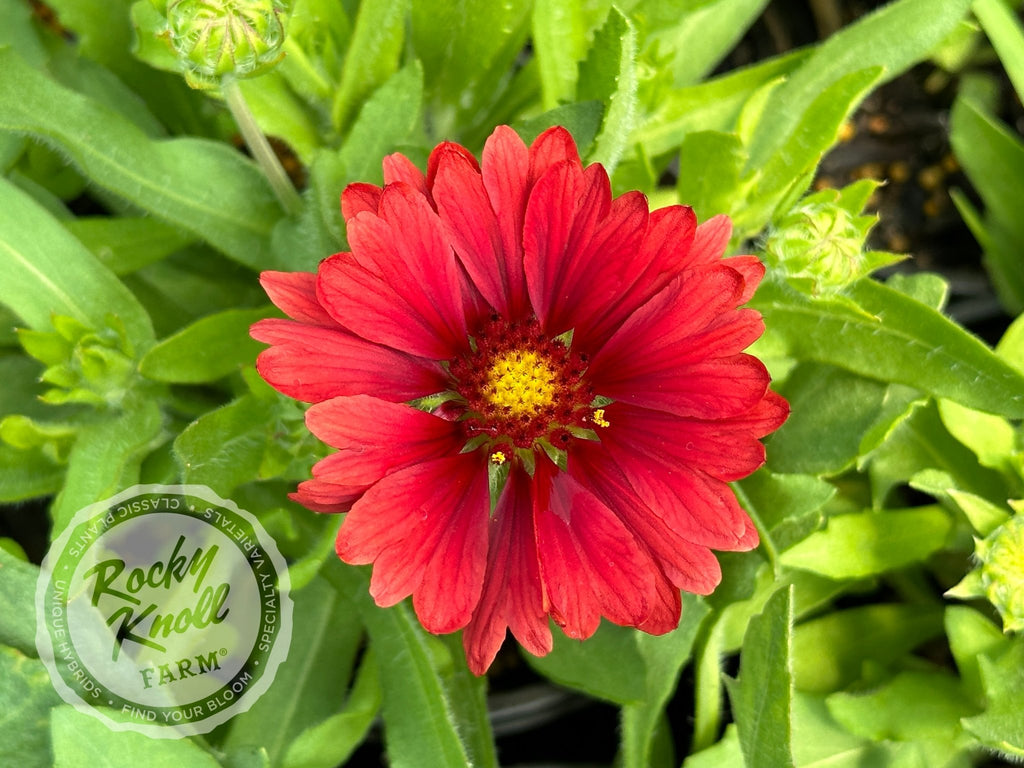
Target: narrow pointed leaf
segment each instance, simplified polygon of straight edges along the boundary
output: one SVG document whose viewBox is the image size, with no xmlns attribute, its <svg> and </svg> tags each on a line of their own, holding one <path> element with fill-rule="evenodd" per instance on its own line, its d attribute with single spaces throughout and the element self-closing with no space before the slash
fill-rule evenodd
<svg viewBox="0 0 1024 768">
<path fill-rule="evenodd" d="M 793 766 L 791 745 L 792 733 L 792 709 L 791 630 L 793 614 L 791 589 L 780 589 L 768 600 L 762 613 L 751 621 L 741 650 L 739 679 L 725 678 L 747 768 L 784 768 Z"/>
<path fill-rule="evenodd" d="M 106 327 L 106 315 L 115 314 L 124 324 L 130 341 L 137 346 L 145 346 L 152 342 L 153 331 L 148 314 L 131 292 L 55 219 L 27 195 L 8 181 L 0 179 L 0 274 L 0 303 L 7 304 L 31 329 L 50 330 L 52 314 L 72 317 L 93 328 Z"/>
<path fill-rule="evenodd" d="M 848 296 L 866 311 L 858 314 L 835 300 L 807 298 L 776 283 L 763 283 L 752 304 L 763 312 L 768 329 L 785 340 L 791 353 L 797 357 L 827 362 L 870 378 L 906 384 L 938 397 L 951 399 L 968 407 L 1013 418 L 1024 418 L 1024 375 L 994 354 L 983 342 L 935 310 L 871 279 L 862 279 L 848 289 Z"/>
<path fill-rule="evenodd" d="M 10 49 L 0 50 L 0 130 L 28 134 L 61 150 L 89 180 L 146 211 L 202 238 L 236 261 L 254 268 L 287 267 L 271 263 L 268 244 L 272 224 L 282 215 L 268 184 L 252 162 L 224 144 L 193 138 L 152 140 L 126 118 L 89 98 L 61 86 L 30 67 Z"/>
<path fill-rule="evenodd" d="M 970 6 L 970 0 L 946 0 L 938 4 L 931 0 L 900 0 L 864 17 L 832 36 L 817 48 L 806 63 L 772 94 L 758 133 L 751 148 L 750 168 L 758 168 L 764 165 L 793 133 L 795 127 L 818 96 L 845 75 L 870 67 L 883 67 L 887 78 L 894 77 L 927 56 L 935 46 L 949 34 L 966 14 Z"/>
</svg>

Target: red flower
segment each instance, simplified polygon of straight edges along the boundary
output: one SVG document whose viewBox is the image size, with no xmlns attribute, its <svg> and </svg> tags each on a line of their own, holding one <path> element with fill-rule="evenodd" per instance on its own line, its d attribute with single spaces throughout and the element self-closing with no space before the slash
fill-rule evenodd
<svg viewBox="0 0 1024 768">
<path fill-rule="evenodd" d="M 697 225 L 692 209 L 678 205 L 649 213 L 645 197 L 636 191 L 613 199 L 605 170 L 597 163 L 584 168 L 569 133 L 553 127 L 527 148 L 511 129 L 500 126 L 487 141 L 480 166 L 462 146 L 443 142 L 430 155 L 426 176 L 400 154 L 384 159 L 385 187 L 353 183 L 341 196 L 351 250 L 322 261 L 317 274 L 266 272 L 261 281 L 273 301 L 292 319 L 266 319 L 253 326 L 253 337 L 273 345 L 259 356 L 257 369 L 279 392 L 312 403 L 306 419 L 312 433 L 339 451 L 319 462 L 292 498 L 319 512 L 348 512 L 337 539 L 337 555 L 352 564 L 374 563 L 370 592 L 382 607 L 411 596 L 424 627 L 441 634 L 462 628 L 470 666 L 478 674 L 487 669 L 509 628 L 526 649 L 539 656 L 551 649 L 549 615 L 572 638 L 588 638 L 602 617 L 652 633 L 666 633 L 679 623 L 680 590 L 709 594 L 721 578 L 712 550 L 749 550 L 759 536 L 727 485 L 763 464 L 761 438 L 784 422 L 789 407 L 768 388 L 769 376 L 760 361 L 741 352 L 764 331 L 759 313 L 743 308 L 764 272 L 755 256 L 721 257 L 732 228 L 725 216 Z"/>
</svg>

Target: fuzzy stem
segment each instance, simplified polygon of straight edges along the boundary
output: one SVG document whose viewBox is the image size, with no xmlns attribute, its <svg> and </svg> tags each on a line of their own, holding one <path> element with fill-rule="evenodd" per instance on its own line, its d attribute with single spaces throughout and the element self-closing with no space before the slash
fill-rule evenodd
<svg viewBox="0 0 1024 768">
<path fill-rule="evenodd" d="M 716 742 L 721 726 L 723 701 L 721 663 L 723 632 L 719 617 L 715 617 L 708 626 L 696 652 L 695 706 L 691 754 L 707 748 Z"/>
<path fill-rule="evenodd" d="M 296 215 L 301 212 L 303 206 L 302 201 L 269 143 L 257 124 L 255 119 L 245 100 L 237 81 L 231 77 L 225 77 L 222 83 L 222 92 L 228 107 L 250 152 L 262 170 L 285 211 L 290 215 Z"/>
</svg>

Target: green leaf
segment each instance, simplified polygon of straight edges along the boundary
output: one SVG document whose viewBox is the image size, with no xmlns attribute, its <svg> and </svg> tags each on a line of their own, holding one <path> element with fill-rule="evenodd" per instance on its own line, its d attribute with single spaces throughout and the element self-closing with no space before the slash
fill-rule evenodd
<svg viewBox="0 0 1024 768">
<path fill-rule="evenodd" d="M 762 613 L 751 621 L 743 642 L 738 679 L 725 677 L 742 750 L 747 768 L 782 768 L 794 766 L 791 747 L 792 729 L 792 674 L 790 658 L 791 630 L 793 617 L 792 588 L 778 590 L 767 602 Z"/>
<path fill-rule="evenodd" d="M 140 361 L 139 370 L 144 376 L 158 381 L 187 384 L 212 382 L 253 362 L 264 346 L 250 338 L 248 332 L 251 324 L 275 311 L 270 306 L 265 308 L 228 310 L 202 318 L 152 347 Z"/>
<path fill-rule="evenodd" d="M 973 0 L 972 10 L 994 47 L 1019 98 L 1024 100 L 1024 30 L 1019 19 L 1003 0 Z"/>
<path fill-rule="evenodd" d="M 337 130 L 344 132 L 359 106 L 375 89 L 379 87 L 395 72 L 403 46 L 405 25 L 410 0 L 365 0 L 360 3 L 355 26 L 346 55 L 340 83 L 335 93 L 331 113 L 333 124 Z"/>
<path fill-rule="evenodd" d="M 600 126 L 604 108 L 599 101 L 584 101 L 557 107 L 534 117 L 516 122 L 513 127 L 528 145 L 547 128 L 557 125 L 563 126 L 573 135 L 581 155 L 586 155 L 596 136 Z"/>
<path fill-rule="evenodd" d="M 283 768 L 331 768 L 342 765 L 363 740 L 380 710 L 381 698 L 378 665 L 371 647 L 365 653 L 347 701 L 342 711 L 303 731 L 291 742 L 283 761 Z"/>
<path fill-rule="evenodd" d="M 265 749 L 272 765 L 289 764 L 284 758 L 293 751 L 293 742 L 313 728 L 320 726 L 341 712 L 345 692 L 362 636 L 362 628 L 352 604 L 321 578 L 316 578 L 304 589 L 291 595 L 293 602 L 293 631 L 287 659 L 281 664 L 269 688 L 247 711 L 232 718 L 221 748 L 228 752 L 244 752 L 247 747 L 260 747 Z M 330 768 L 341 760 L 325 765 Z"/>
<path fill-rule="evenodd" d="M 441 104 L 433 113 L 440 124 L 435 135 L 446 135 L 448 130 L 457 133 L 465 129 L 468 121 L 478 122 L 482 107 L 503 95 L 502 81 L 506 79 L 522 49 L 529 29 L 531 4 L 528 0 L 509 0 L 499 3 L 488 0 L 412 0 L 411 31 L 413 48 L 428 77 L 427 88 L 432 100 Z"/>
<path fill-rule="evenodd" d="M 926 57 L 935 46 L 953 30 L 969 9 L 971 0 L 949 0 L 937 5 L 931 0 L 902 0 L 890 4 L 834 34 L 816 48 L 811 56 L 789 79 L 773 92 L 750 150 L 749 169 L 764 167 L 795 132 L 800 121 L 805 119 L 814 102 L 842 78 L 867 68 L 882 67 L 887 78 L 894 77 Z"/>
<path fill-rule="evenodd" d="M 443 667 L 453 661 L 442 645 L 422 629 L 408 605 L 403 603 L 388 609 L 377 608 L 369 594 L 369 575 L 367 570 L 329 562 L 324 572 L 343 593 L 352 597 L 369 634 L 378 662 L 383 699 L 382 706 L 388 763 L 396 768 L 445 768 L 470 764 L 445 688 Z"/>
<path fill-rule="evenodd" d="M 185 428 L 174 441 L 174 452 L 182 468 L 183 482 L 207 485 L 220 496 L 228 496 L 235 487 L 255 478 L 264 454 L 274 414 L 273 405 L 252 395 L 245 395 L 229 404 L 205 414 Z"/>
<path fill-rule="evenodd" d="M 794 755 L 800 768 L 902 768 L 926 768 L 919 758 L 914 745 L 891 742 L 871 742 L 852 734 L 841 726 L 830 714 L 824 698 L 819 696 L 797 693 L 793 702 L 794 739 L 793 743 Z"/>
<path fill-rule="evenodd" d="M 203 238 L 230 257 L 253 268 L 288 267 L 270 262 L 267 241 L 274 221 L 282 215 L 268 184 L 253 163 L 222 143 L 190 138 L 151 140 L 127 119 L 90 99 L 62 87 L 30 67 L 11 50 L 0 50 L 0 66 L 6 74 L 0 81 L 0 130 L 25 132 L 62 150 L 92 182 L 146 211 Z"/>
<path fill-rule="evenodd" d="M 770 533 L 770 542 L 781 552 L 820 528 L 823 517 L 822 508 L 836 493 L 836 487 L 821 478 L 799 474 L 794 475 L 773 473 L 765 467 L 739 483 L 737 496 L 745 509 Z"/>
<path fill-rule="evenodd" d="M 986 262 L 998 294 L 1011 313 L 1024 312 L 1024 263 L 1018 245 L 1024 235 L 1024 226 L 1015 202 L 1024 195 L 1024 142 L 984 110 L 982 106 L 969 97 L 961 96 L 955 101 L 951 115 L 951 143 L 959 160 L 986 207 L 985 231 L 977 234 L 985 250 Z"/>
<path fill-rule="evenodd" d="M 482 768 L 497 768 L 498 764 L 487 704 L 487 677 L 472 674 L 464 660 L 465 653 L 460 632 L 443 636 L 441 640 L 447 648 L 453 662 L 443 678 L 448 701 L 468 758 L 468 764 Z"/>
<path fill-rule="evenodd" d="M 532 22 L 532 41 L 538 65 L 544 108 L 550 110 L 565 102 L 571 101 L 575 93 L 578 73 L 577 63 L 584 58 L 586 42 L 586 30 L 581 3 L 576 0 L 551 0 L 547 2 L 534 3 Z"/>
<path fill-rule="evenodd" d="M 987 703 L 985 711 L 981 714 L 964 720 L 964 727 L 981 741 L 984 746 L 1018 759 L 1024 758 L 1024 710 L 1020 705 L 1020 695 L 1024 687 L 1024 641 L 1018 636 L 1008 650 L 995 659 L 983 655 L 979 660 L 981 675 Z"/>
<path fill-rule="evenodd" d="M 195 238 L 152 217 L 80 217 L 63 222 L 68 231 L 84 245 L 109 269 L 116 275 L 123 275 L 160 260 L 192 243 Z"/>
<path fill-rule="evenodd" d="M 882 67 L 869 67 L 846 74 L 832 83 L 811 102 L 784 142 L 778 142 L 770 158 L 762 165 L 754 165 L 752 159 L 748 163 L 748 172 L 760 171 L 753 197 L 754 204 L 738 212 L 736 225 L 740 233 L 756 233 L 765 225 L 786 195 L 803 192 L 802 180 L 810 176 L 824 152 L 836 142 L 840 127 L 867 93 L 876 85 L 883 72 Z M 758 124 L 749 152 L 753 152 L 758 138 L 768 129 L 762 124 Z M 761 121 L 771 123 L 774 115 L 769 106 Z M 785 88 L 784 84 L 772 92 L 772 97 Z"/>
<path fill-rule="evenodd" d="M 51 725 L 54 760 L 54 768 L 137 768 L 142 765 L 152 768 L 221 768 L 215 758 L 191 740 L 154 739 L 132 730 L 115 731 L 95 717 L 78 711 L 70 706 L 60 706 L 53 711 Z M 107 715 L 116 720 L 119 713 L 110 710 Z"/>
<path fill-rule="evenodd" d="M 786 340 L 791 356 L 827 362 L 870 378 L 900 383 L 958 402 L 966 406 L 1012 418 L 1024 418 L 1024 375 L 997 357 L 982 341 L 934 310 L 893 289 L 869 279 L 863 279 L 846 289 L 850 298 L 865 311 L 858 313 L 836 300 L 810 299 L 774 282 L 763 283 L 751 304 L 763 312 L 768 329 Z"/>
<path fill-rule="evenodd" d="M 50 680 L 48 672 L 40 661 L 25 656 L 11 648 L 0 646 L 0 764 L 23 768 L 47 768 L 53 764 L 48 729 L 50 710 L 60 702 Z"/>
<path fill-rule="evenodd" d="M 1024 372 L 1024 314 L 1012 322 L 996 346 L 996 352 L 998 356 L 1017 369 Z"/>
<path fill-rule="evenodd" d="M 646 37 L 647 45 L 657 44 L 659 53 L 670 51 L 673 55 L 669 68 L 672 72 L 674 85 L 681 86 L 697 82 L 710 73 L 731 50 L 768 4 L 768 0 L 715 0 L 698 4 L 691 2 L 666 4 L 661 0 L 654 0 L 635 10 L 645 15 L 658 12 L 658 6 L 675 5 L 673 16 L 679 19 L 667 30 L 656 28 L 648 30 Z"/>
<path fill-rule="evenodd" d="M 138 399 L 130 402 L 124 411 L 82 426 L 69 456 L 65 483 L 50 509 L 53 522 L 50 539 L 56 538 L 79 509 L 108 497 L 138 482 L 140 463 L 158 438 L 162 425 L 162 418 L 158 404 L 151 400 Z"/>
<path fill-rule="evenodd" d="M 942 424 L 935 406 L 930 404 L 914 411 L 912 415 L 897 426 L 888 440 L 872 455 L 868 469 L 872 484 L 872 495 L 874 506 L 881 506 L 892 488 L 917 476 L 923 469 L 936 469 L 947 473 L 953 481 L 951 487 L 995 499 L 1001 503 L 1005 501 L 1006 485 L 999 473 L 981 466 L 972 452 L 952 437 Z"/>
<path fill-rule="evenodd" d="M 561 632 L 553 632 L 553 650 L 545 657 L 523 656 L 534 670 L 559 684 L 617 704 L 643 702 L 646 689 L 646 672 L 644 659 L 637 646 L 635 630 L 602 621 L 597 631 L 584 642 L 570 639 Z"/>
<path fill-rule="evenodd" d="M 0 502 L 15 502 L 55 494 L 61 487 L 64 475 L 64 468 L 57 465 L 39 449 L 35 450 L 22 450 L 0 443 Z"/>
<path fill-rule="evenodd" d="M 925 559 L 945 546 L 953 527 L 953 522 L 948 513 L 938 505 L 900 510 L 887 510 L 883 512 L 868 512 L 830 517 L 826 530 L 814 533 L 781 555 L 783 565 L 812 571 L 833 579 L 857 579 L 894 570 Z"/>
<path fill-rule="evenodd" d="M 32 8 L 18 0 L 0 0 L 0 17 L 4 18 L 5 23 L 0 29 L 0 47 L 11 46 L 33 66 L 41 69 L 46 63 L 48 56 L 32 23 Z"/>
<path fill-rule="evenodd" d="M 383 184 L 381 159 L 402 144 L 419 123 L 423 97 L 423 70 L 418 62 L 413 61 L 386 81 L 362 106 L 350 132 L 339 153 L 348 181 L 362 181 L 378 184 Z M 335 209 L 337 205 L 338 190 L 333 193 Z"/>
<path fill-rule="evenodd" d="M 981 675 L 980 658 L 984 656 L 994 658 L 998 656 L 1008 649 L 1010 641 L 996 624 L 974 608 L 958 605 L 950 605 L 945 612 L 945 627 L 951 651 L 961 678 L 964 691 L 973 701 L 984 702 L 985 698 Z"/>
<path fill-rule="evenodd" d="M 612 174 L 629 141 L 636 117 L 637 86 L 636 57 L 636 33 L 629 20 L 613 6 L 603 26 L 598 29 L 586 60 L 579 67 L 576 101 L 596 100 L 606 105 L 601 132 L 588 159 L 603 164 L 608 172 Z"/>
<path fill-rule="evenodd" d="M 733 215 L 746 199 L 748 185 L 741 180 L 741 172 L 746 161 L 746 153 L 740 140 L 736 135 L 717 131 L 695 131 L 686 136 L 680 148 L 680 167 L 677 189 L 679 200 L 693 208 L 700 222 L 720 213 Z"/>
<path fill-rule="evenodd" d="M 912 390 L 893 394 L 893 388 L 833 366 L 810 362 L 798 364 L 780 390 L 790 403 L 792 411 L 790 418 L 769 440 L 769 466 L 775 473 L 836 474 L 852 466 L 863 453 L 875 445 L 864 446 L 865 438 L 876 429 L 886 433 L 893 422 L 906 414 L 917 395 Z"/>
<path fill-rule="evenodd" d="M 982 465 L 990 468 L 1004 470 L 1012 467 L 1012 456 L 1017 450 L 1015 440 L 1015 429 L 1003 418 L 964 407 L 952 401 L 945 400 L 939 402 L 939 413 L 943 423 L 953 436 L 973 451 Z"/>
<path fill-rule="evenodd" d="M 663 719 L 665 707 L 674 692 L 682 669 L 690 659 L 697 634 L 710 610 L 700 597 L 684 593 L 680 624 L 678 628 L 663 636 L 653 636 L 643 633 L 635 633 L 637 646 L 646 670 L 646 694 L 641 701 L 624 705 L 622 709 L 620 759 L 623 768 L 647 768 L 653 764 L 653 757 L 658 739 L 668 737 L 667 723 Z"/>
<path fill-rule="evenodd" d="M 745 768 L 745 761 L 738 737 L 737 729 L 735 724 L 728 724 L 722 738 L 712 746 L 690 755 L 683 764 L 683 768 Z"/>
<path fill-rule="evenodd" d="M 832 612 L 797 626 L 793 637 L 793 678 L 796 689 L 807 692 L 829 692 L 845 687 L 860 677 L 863 664 L 868 661 L 883 665 L 892 664 L 923 642 L 942 633 L 942 605 L 875 604 Z"/>
<path fill-rule="evenodd" d="M 51 315 L 58 314 L 72 317 L 93 328 L 105 327 L 107 315 L 113 313 L 121 319 L 133 345 L 144 348 L 153 340 L 153 330 L 148 315 L 130 291 L 52 217 L 29 197 L 5 180 L 0 180 L 0 267 L 5 275 L 0 287 L 0 301 L 10 307 L 29 326 L 38 330 L 51 329 Z"/>
<path fill-rule="evenodd" d="M 298 559 L 290 561 L 289 568 L 289 577 L 292 593 L 302 589 L 315 578 L 328 558 L 335 556 L 335 543 L 341 520 L 339 515 L 322 520 L 320 533 L 302 553 Z"/>
<path fill-rule="evenodd" d="M 809 57 L 810 51 L 804 50 L 773 58 L 753 66 L 741 69 L 697 85 L 672 90 L 654 104 L 651 112 L 634 133 L 633 140 L 641 145 L 648 156 L 655 156 L 674 151 L 689 132 L 707 130 L 730 132 L 735 130 L 745 104 L 767 84 L 791 73 Z"/>
<path fill-rule="evenodd" d="M 0 645 L 9 646 L 29 656 L 36 656 L 35 634 L 36 620 L 35 593 L 39 572 L 38 567 L 22 560 L 4 549 L 0 549 Z"/>
<path fill-rule="evenodd" d="M 165 137 L 167 133 L 165 128 L 150 111 L 137 94 L 108 69 L 86 58 L 72 54 L 69 49 L 60 49 L 51 61 L 47 70 L 61 85 L 90 99 L 127 119 L 151 139 Z"/>
</svg>

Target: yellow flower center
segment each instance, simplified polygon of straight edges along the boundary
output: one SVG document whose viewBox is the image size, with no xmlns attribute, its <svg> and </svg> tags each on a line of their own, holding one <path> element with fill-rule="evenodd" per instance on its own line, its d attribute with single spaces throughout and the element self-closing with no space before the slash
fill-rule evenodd
<svg viewBox="0 0 1024 768">
<path fill-rule="evenodd" d="M 556 372 L 548 362 L 533 351 L 516 350 L 505 354 L 495 360 L 488 372 L 483 394 L 490 403 L 515 415 L 534 415 L 543 408 L 554 405 L 556 396 Z"/>
</svg>

